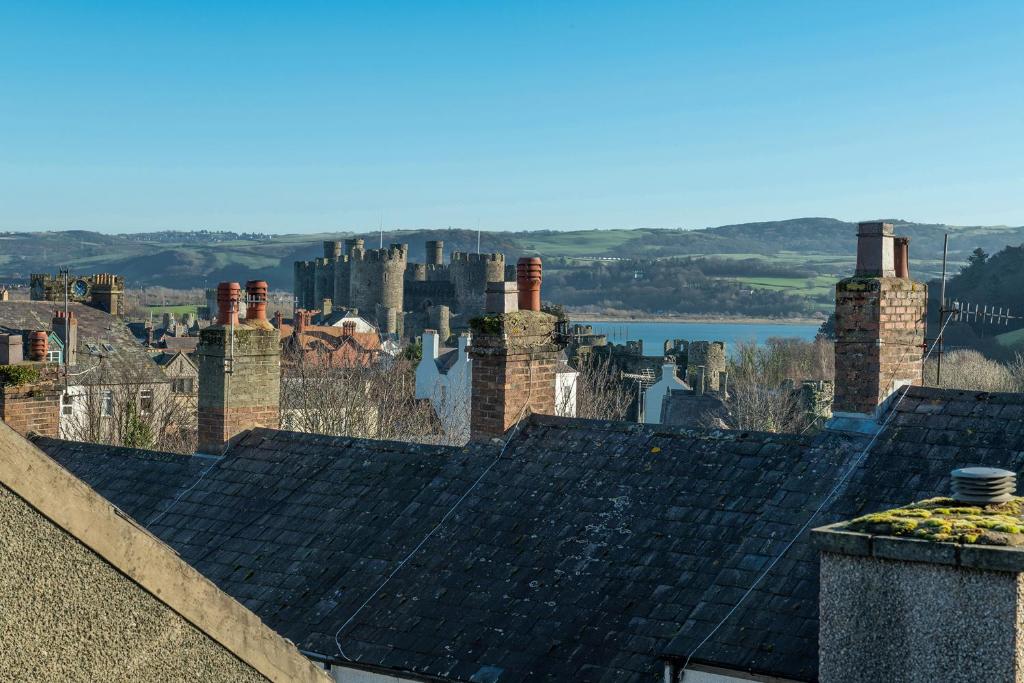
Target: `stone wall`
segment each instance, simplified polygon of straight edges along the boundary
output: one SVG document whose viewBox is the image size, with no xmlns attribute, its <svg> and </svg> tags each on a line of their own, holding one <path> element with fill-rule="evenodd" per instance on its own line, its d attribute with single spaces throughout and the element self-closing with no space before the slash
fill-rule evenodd
<svg viewBox="0 0 1024 683">
<path fill-rule="evenodd" d="M 4 486 L 0 488 L 0 591 L 4 603 L 0 613 L 0 666 L 5 681 L 69 681 L 254 682 L 268 680 L 57 526 Z"/>
<path fill-rule="evenodd" d="M 455 300 L 453 308 L 461 312 L 479 312 L 483 310 L 487 282 L 505 280 L 505 262 L 504 255 L 499 253 L 482 254 L 459 252 L 454 252 L 449 267 L 449 277 L 455 291 Z"/>
<path fill-rule="evenodd" d="M 921 384 L 927 289 L 924 284 L 894 277 L 853 276 L 836 284 L 835 404 L 834 411 L 871 414 L 893 391 L 906 384 Z"/>
<path fill-rule="evenodd" d="M 271 327 L 264 328 L 241 324 L 235 327 L 233 346 L 229 327 L 217 326 L 202 330 L 197 354 L 199 378 L 198 417 L 199 451 L 216 454 L 221 452 L 228 441 L 242 431 L 256 427 L 278 428 L 280 424 L 280 364 L 279 331 Z"/>
</svg>

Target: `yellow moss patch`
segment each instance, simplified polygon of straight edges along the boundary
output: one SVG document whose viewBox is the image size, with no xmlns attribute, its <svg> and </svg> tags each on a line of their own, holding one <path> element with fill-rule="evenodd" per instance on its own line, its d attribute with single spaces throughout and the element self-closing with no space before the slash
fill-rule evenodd
<svg viewBox="0 0 1024 683">
<path fill-rule="evenodd" d="M 1024 498 L 1015 498 L 1007 502 L 983 507 L 958 503 L 951 498 L 933 498 L 896 509 L 869 514 L 853 520 L 847 525 L 850 529 L 879 535 L 900 536 L 943 542 L 995 545 L 1024 545 Z"/>
</svg>

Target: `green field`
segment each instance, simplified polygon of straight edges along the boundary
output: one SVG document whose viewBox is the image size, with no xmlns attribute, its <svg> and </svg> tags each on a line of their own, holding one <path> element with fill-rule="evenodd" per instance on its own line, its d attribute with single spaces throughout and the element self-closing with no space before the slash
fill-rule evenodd
<svg viewBox="0 0 1024 683">
<path fill-rule="evenodd" d="M 177 317 L 188 313 L 197 314 L 198 305 L 191 305 L 151 305 L 146 308 L 153 316 L 161 316 L 165 313 L 170 313 Z"/>
<path fill-rule="evenodd" d="M 1024 328 L 997 335 L 995 338 L 1000 345 L 1007 348 L 1014 348 L 1024 346 Z"/>
</svg>

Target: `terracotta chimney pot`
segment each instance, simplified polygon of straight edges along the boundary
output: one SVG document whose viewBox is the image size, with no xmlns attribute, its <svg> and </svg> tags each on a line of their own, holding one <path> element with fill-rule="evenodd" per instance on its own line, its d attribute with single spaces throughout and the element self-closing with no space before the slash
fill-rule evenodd
<svg viewBox="0 0 1024 683">
<path fill-rule="evenodd" d="M 33 331 L 29 338 L 29 358 L 33 361 L 46 361 L 48 350 L 48 334 L 44 331 Z"/>
<path fill-rule="evenodd" d="M 220 282 L 217 288 L 217 299 L 218 305 L 217 324 L 222 325 L 238 324 L 238 306 L 241 288 L 238 282 Z"/>
<path fill-rule="evenodd" d="M 267 321 L 266 313 L 266 309 L 268 298 L 268 282 L 260 280 L 255 280 L 246 282 L 246 292 L 247 296 L 246 321 Z"/>
<path fill-rule="evenodd" d="M 909 237 L 894 237 L 894 253 L 895 271 L 896 277 L 907 280 L 910 280 L 909 267 Z"/>
<path fill-rule="evenodd" d="M 542 279 L 542 260 L 538 257 L 524 257 L 517 260 L 517 282 L 519 294 L 518 304 L 520 310 L 540 311 L 541 305 L 540 291 Z"/>
</svg>

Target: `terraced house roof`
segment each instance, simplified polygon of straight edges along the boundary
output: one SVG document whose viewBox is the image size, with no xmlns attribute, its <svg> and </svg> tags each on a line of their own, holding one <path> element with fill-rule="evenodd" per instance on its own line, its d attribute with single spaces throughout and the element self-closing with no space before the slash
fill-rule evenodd
<svg viewBox="0 0 1024 683">
<path fill-rule="evenodd" d="M 1024 396 L 913 388 L 867 453 L 870 436 L 825 432 L 813 438 L 533 416 L 515 434 L 502 454 L 498 443 L 451 448 L 260 430 L 249 432 L 211 468 L 194 462 L 42 439 L 35 443 L 172 546 L 189 563 L 303 649 L 330 659 L 457 681 L 595 680 L 650 680 L 666 657 L 801 680 L 817 677 L 818 561 L 804 528 L 821 505 L 814 527 L 943 493 L 952 468 L 976 463 L 1019 471 L 1024 460 Z M 711 639 L 694 652 L 769 565 L 771 570 Z M 173 471 L 156 478 L 147 473 L 152 460 Z M 852 473 L 833 497 L 836 485 L 852 466 Z M 378 594 L 373 592 L 400 566 Z M 399 563 L 423 542 L 405 565 Z"/>
</svg>

